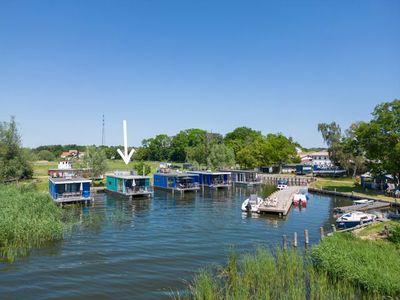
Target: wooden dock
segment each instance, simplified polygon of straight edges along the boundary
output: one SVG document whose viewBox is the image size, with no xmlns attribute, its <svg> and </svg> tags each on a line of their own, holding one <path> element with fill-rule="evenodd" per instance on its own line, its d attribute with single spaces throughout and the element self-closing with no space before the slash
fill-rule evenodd
<svg viewBox="0 0 400 300">
<path fill-rule="evenodd" d="M 390 206 L 390 203 L 386 202 L 376 201 L 375 202 L 367 204 L 349 205 L 351 206 L 338 207 L 334 208 L 334 211 L 338 213 L 345 213 L 353 211 L 365 211 L 384 208 Z"/>
<path fill-rule="evenodd" d="M 268 197 L 259 207 L 259 213 L 272 213 L 279 214 L 284 216 L 287 215 L 292 204 L 293 196 L 298 190 L 305 187 L 295 186 L 290 186 L 285 189 L 275 192 Z"/>
</svg>

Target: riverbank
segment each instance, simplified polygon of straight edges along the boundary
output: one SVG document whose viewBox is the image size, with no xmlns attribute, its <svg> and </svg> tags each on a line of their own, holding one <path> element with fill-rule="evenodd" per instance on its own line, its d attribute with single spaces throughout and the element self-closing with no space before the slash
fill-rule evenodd
<svg viewBox="0 0 400 300">
<path fill-rule="evenodd" d="M 388 297 L 397 297 L 400 293 L 400 252 L 397 244 L 386 241 L 364 240 L 349 233 L 337 233 L 325 238 L 308 252 L 303 252 L 299 250 L 282 250 L 278 249 L 274 251 L 264 248 L 260 248 L 254 253 L 247 253 L 240 257 L 231 253 L 225 266 L 201 271 L 189 286 L 191 299 L 258 299 L 262 298 L 271 299 L 319 299 L 323 298 L 336 299 L 384 299 Z"/>
<path fill-rule="evenodd" d="M 368 199 L 378 201 L 382 201 L 386 202 L 395 203 L 396 199 L 385 195 L 376 191 L 368 190 L 364 190 L 357 182 L 354 178 L 347 178 L 319 178 L 313 182 L 309 186 L 309 191 L 336 196 L 340 196 L 355 199 Z M 400 199 L 396 200 L 400 203 Z"/>
</svg>

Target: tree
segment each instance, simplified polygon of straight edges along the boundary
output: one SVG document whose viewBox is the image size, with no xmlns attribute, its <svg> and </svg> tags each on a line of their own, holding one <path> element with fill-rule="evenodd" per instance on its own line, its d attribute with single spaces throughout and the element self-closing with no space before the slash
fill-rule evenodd
<svg viewBox="0 0 400 300">
<path fill-rule="evenodd" d="M 214 143 L 210 149 L 210 153 L 207 158 L 207 165 L 213 169 L 217 169 L 229 167 L 234 165 L 235 163 L 235 158 L 234 154 L 233 149 L 229 147 L 224 144 L 220 144 Z"/>
<path fill-rule="evenodd" d="M 369 165 L 376 174 L 388 173 L 392 175 L 396 183 L 399 184 L 400 176 L 400 100 L 396 99 L 391 102 L 386 102 L 376 106 L 372 114 L 373 118 L 370 122 L 361 122 L 356 130 L 357 139 L 365 153 Z"/>
<path fill-rule="evenodd" d="M 89 169 L 90 176 L 94 178 L 100 177 L 102 175 L 107 171 L 107 158 L 103 150 L 94 146 L 91 146 L 86 148 L 85 157 L 84 155 L 83 161 L 84 165 Z"/>
<path fill-rule="evenodd" d="M 207 131 L 200 129 L 187 129 L 181 131 L 176 135 L 172 139 L 171 143 L 171 147 L 170 160 L 178 162 L 184 162 L 187 157 L 187 148 L 196 146 L 200 144 L 205 142 Z"/>
<path fill-rule="evenodd" d="M 42 150 L 38 152 L 37 156 L 38 160 L 54 161 L 55 159 L 55 155 L 51 152 L 48 150 Z"/>
<path fill-rule="evenodd" d="M 4 122 L 0 123 L 0 181 L 6 181 L 15 180 L 23 178 L 30 178 L 33 174 L 33 169 L 29 161 L 27 156 L 21 147 L 21 138 L 19 134 L 16 122 L 14 117 L 11 117 L 10 122 Z"/>
<path fill-rule="evenodd" d="M 151 166 L 149 164 L 142 162 L 138 162 L 134 164 L 134 169 L 136 170 L 137 174 L 146 176 L 147 175 L 151 173 Z"/>
<path fill-rule="evenodd" d="M 234 150 L 235 155 L 237 155 L 240 150 L 254 142 L 255 140 L 260 139 L 263 137 L 260 131 L 256 131 L 250 128 L 246 127 L 239 127 L 233 130 L 233 131 L 226 134 L 224 140 L 225 144 L 230 147 Z"/>
</svg>

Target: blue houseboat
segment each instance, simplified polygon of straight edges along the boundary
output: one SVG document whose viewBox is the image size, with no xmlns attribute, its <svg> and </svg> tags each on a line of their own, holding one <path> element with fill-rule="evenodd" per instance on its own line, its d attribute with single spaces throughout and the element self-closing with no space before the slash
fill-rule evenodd
<svg viewBox="0 0 400 300">
<path fill-rule="evenodd" d="M 255 186 L 261 184 L 261 179 L 258 175 L 256 171 L 252 170 L 228 170 L 231 174 L 231 176 L 233 184 L 240 186 L 248 186 L 246 187 Z"/>
<path fill-rule="evenodd" d="M 113 174 L 106 174 L 106 192 L 109 193 L 118 195 L 132 199 L 134 197 L 146 196 L 149 197 L 153 196 L 153 190 L 151 185 L 149 176 L 141 176 L 137 175 L 133 172 L 125 171 L 126 172 L 118 171 Z"/>
<path fill-rule="evenodd" d="M 78 176 L 57 177 L 53 177 L 49 176 L 49 192 L 54 201 L 61 204 L 69 203 L 88 202 L 92 201 L 91 192 L 91 180 Z"/>
<path fill-rule="evenodd" d="M 172 173 L 163 173 L 159 172 L 154 174 L 154 187 L 156 188 L 182 192 L 191 191 L 195 191 L 199 190 L 199 175 L 195 174 L 170 172 Z"/>
<path fill-rule="evenodd" d="M 231 172 L 227 172 L 223 171 L 219 172 L 203 171 L 189 171 L 188 173 L 192 174 L 196 174 L 199 175 L 199 182 L 200 186 L 212 188 L 226 188 L 231 186 Z"/>
</svg>

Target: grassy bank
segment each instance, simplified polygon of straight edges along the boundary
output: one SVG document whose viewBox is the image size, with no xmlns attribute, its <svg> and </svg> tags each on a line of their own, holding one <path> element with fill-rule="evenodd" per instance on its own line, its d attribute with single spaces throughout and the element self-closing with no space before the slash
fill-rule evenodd
<svg viewBox="0 0 400 300">
<path fill-rule="evenodd" d="M 190 294 L 187 298 L 196 299 L 379 299 L 396 298 L 400 293 L 400 253 L 397 245 L 386 241 L 365 241 L 348 234 L 338 233 L 325 239 L 306 254 L 301 251 L 290 250 L 286 251 L 280 250 L 274 252 L 260 247 L 255 254 L 246 254 L 239 258 L 236 254 L 231 254 L 225 267 L 212 270 L 203 270 L 195 278 L 190 287 Z"/>
<path fill-rule="evenodd" d="M 63 234 L 62 212 L 46 194 L 37 191 L 29 185 L 18 186 L 12 185 L 0 185 L 0 259 L 12 261 L 18 256 L 26 254 L 31 248 L 36 247 L 46 242 L 61 239 Z"/>
<path fill-rule="evenodd" d="M 386 241 L 380 241 L 364 240 L 357 238 L 350 234 L 337 234 L 325 239 L 318 245 L 313 248 L 312 253 L 313 258 L 318 269 L 325 271 L 333 278 L 345 281 L 371 292 L 375 292 L 383 295 L 395 297 L 400 295 L 400 252 L 397 245 Z"/>
<path fill-rule="evenodd" d="M 226 267 L 221 268 L 216 271 L 203 271 L 198 274 L 190 287 L 190 298 L 197 299 L 309 299 L 378 299 L 382 298 L 376 293 L 364 290 L 348 282 L 330 277 L 326 271 L 315 268 L 310 258 L 305 256 L 299 251 L 292 250 L 286 251 L 279 250 L 274 254 L 265 248 L 259 248 L 255 254 L 246 254 L 239 260 L 235 254 L 231 254 Z"/>
<path fill-rule="evenodd" d="M 394 197 L 389 197 L 379 192 L 371 190 L 364 190 L 361 186 L 357 184 L 357 182 L 354 178 L 348 177 L 343 178 L 320 178 L 316 181 L 311 184 L 310 187 L 326 190 L 339 192 L 363 197 L 364 196 L 368 196 L 376 198 L 380 200 L 388 201 L 390 202 L 394 202 Z"/>
</svg>

